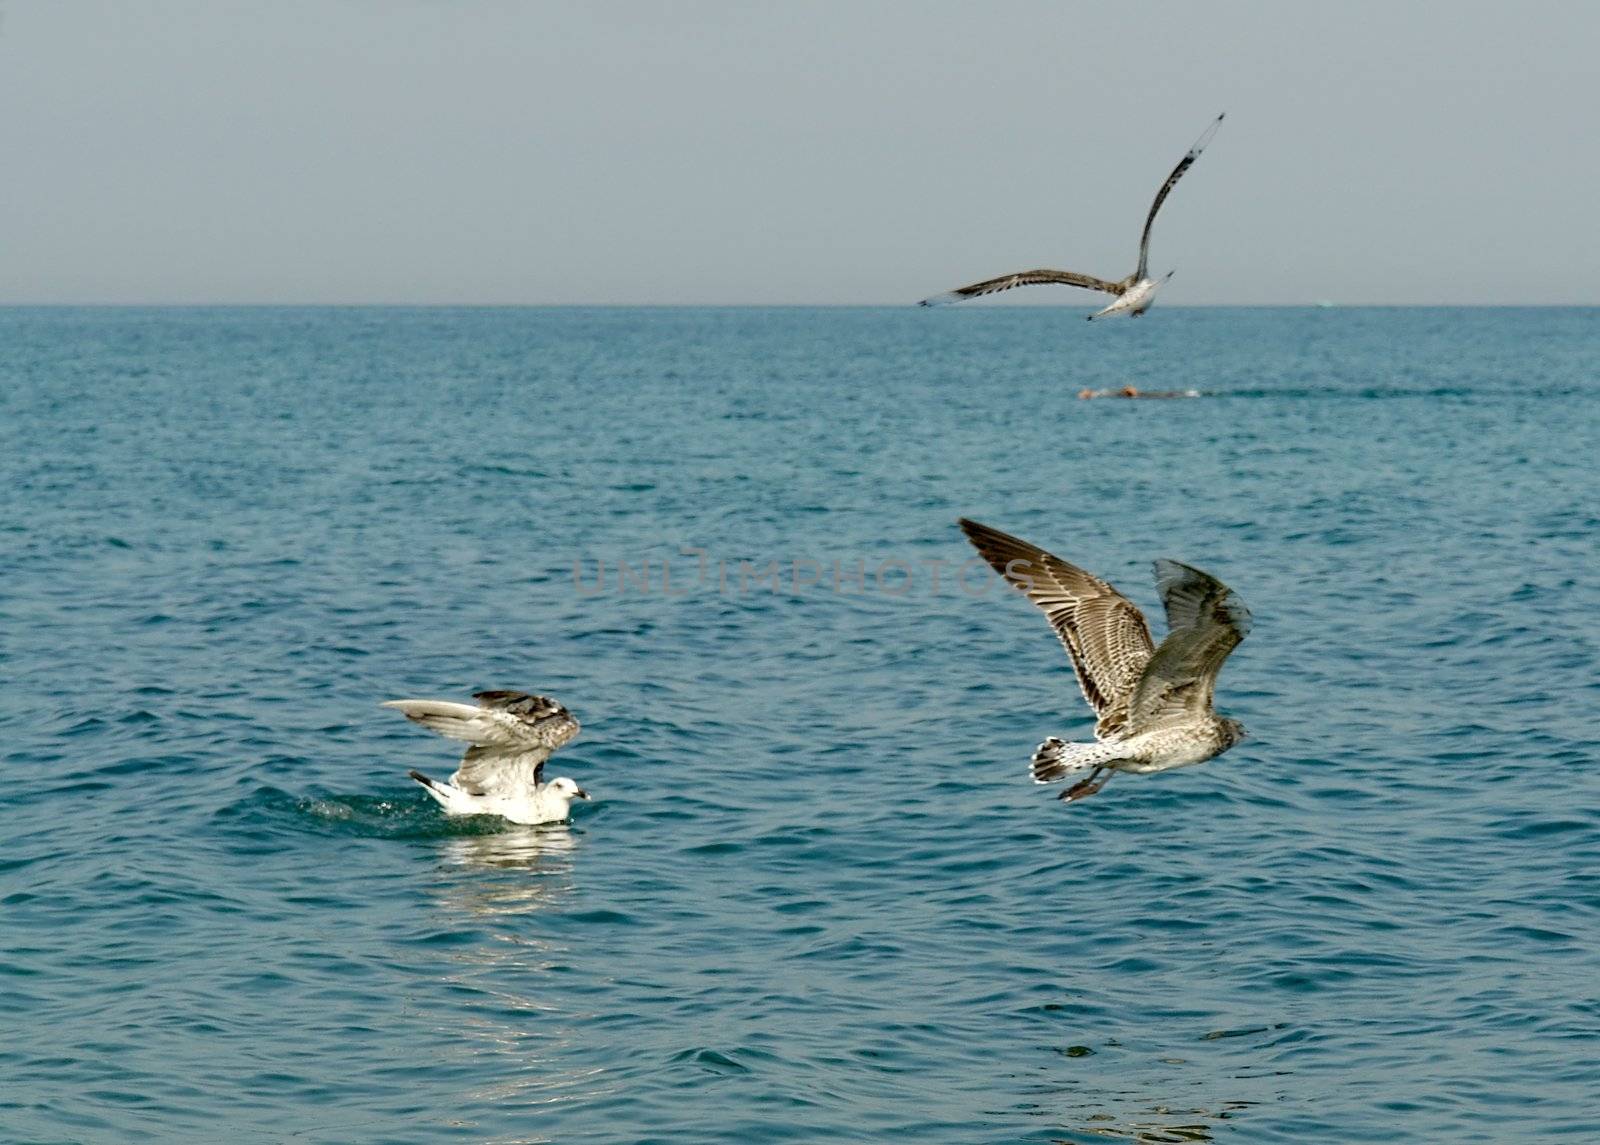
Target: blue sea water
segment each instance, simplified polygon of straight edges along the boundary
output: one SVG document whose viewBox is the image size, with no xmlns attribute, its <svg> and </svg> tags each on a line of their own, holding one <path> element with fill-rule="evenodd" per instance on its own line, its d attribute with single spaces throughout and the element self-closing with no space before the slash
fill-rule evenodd
<svg viewBox="0 0 1600 1145">
<path fill-rule="evenodd" d="M 1600 779 L 1598 774 L 1600 312 L 1589 310 L 1157 310 L 1142 321 L 1088 325 L 1061 309 L 884 310 L 12 309 L 0 314 L 0 1139 L 9 1142 L 1049 1142 L 1600 1141 Z M 1224 670 L 1218 700 L 1254 737 L 1204 767 L 1115 781 L 1073 807 L 1026 780 L 1027 757 L 1045 734 L 1086 738 L 1090 716 L 1042 616 L 969 561 L 958 514 L 1023 535 L 1109 578 L 1159 619 L 1148 561 L 1168 555 L 1213 571 L 1245 597 L 1257 626 Z M 455 749 L 376 705 L 396 696 L 460 698 L 479 688 L 535 689 L 565 701 L 585 731 L 554 763 L 597 796 L 565 827 L 445 820 L 405 771 L 450 772 Z M 1126 386 L 1205 391 L 1191 402 L 1078 401 L 1077 390 Z"/>
</svg>

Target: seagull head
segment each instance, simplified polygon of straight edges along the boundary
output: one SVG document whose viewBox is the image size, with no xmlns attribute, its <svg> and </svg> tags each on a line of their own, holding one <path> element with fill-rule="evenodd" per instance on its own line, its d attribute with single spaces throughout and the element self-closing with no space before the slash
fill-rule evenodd
<svg viewBox="0 0 1600 1145">
<path fill-rule="evenodd" d="M 547 790 L 570 801 L 574 799 L 589 800 L 590 796 L 573 779 L 566 777 L 557 777 L 549 782 Z"/>
</svg>

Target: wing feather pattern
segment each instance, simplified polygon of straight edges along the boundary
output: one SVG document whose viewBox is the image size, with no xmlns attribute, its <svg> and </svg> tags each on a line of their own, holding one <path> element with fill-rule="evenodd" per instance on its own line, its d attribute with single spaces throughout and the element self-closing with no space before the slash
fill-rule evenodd
<svg viewBox="0 0 1600 1145">
<path fill-rule="evenodd" d="M 1141 236 L 1137 269 L 1133 277 L 1135 281 L 1144 279 L 1147 274 L 1150 237 L 1154 220 L 1165 200 L 1182 177 L 1198 158 L 1217 131 L 1225 116 L 1224 112 L 1215 119 L 1174 168 L 1156 194 L 1148 214 Z"/>
<path fill-rule="evenodd" d="M 382 705 L 400 710 L 407 718 L 449 738 L 465 741 L 470 745 L 450 782 L 473 794 L 487 794 L 512 782 L 541 782 L 543 764 L 552 752 L 570 741 L 581 730 L 578 722 L 557 700 L 515 691 L 486 691 L 473 694 L 478 705 L 428 700 L 394 700 Z"/>
<path fill-rule="evenodd" d="M 1217 675 L 1230 653 L 1249 633 L 1253 618 L 1240 597 L 1220 581 L 1198 569 L 1165 558 L 1155 563 L 1156 577 L 1171 631 L 1150 659 L 1130 703 L 1130 723 L 1142 728 L 1177 717 L 1186 718 L 1211 711 Z"/>
<path fill-rule="evenodd" d="M 958 522 L 969 540 L 990 565 L 1045 613 L 1071 658 L 1083 694 L 1099 719 L 1094 733 L 1100 738 L 1116 733 L 1128 720 L 1129 704 L 1155 650 L 1145 620 L 1140 610 L 1103 580 L 1027 542 L 967 519 Z"/>
<path fill-rule="evenodd" d="M 996 293 L 1022 286 L 1045 284 L 1061 284 L 1104 292 L 1119 296 L 1127 290 L 1129 282 L 1118 283 L 1075 272 L 1046 269 L 1037 269 L 1000 276 L 962 287 L 921 301 L 920 306 L 939 306 Z"/>
</svg>

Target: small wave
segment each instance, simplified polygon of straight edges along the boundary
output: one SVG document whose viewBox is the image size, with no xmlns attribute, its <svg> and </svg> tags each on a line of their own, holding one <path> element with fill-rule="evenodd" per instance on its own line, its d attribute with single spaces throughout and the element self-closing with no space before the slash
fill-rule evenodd
<svg viewBox="0 0 1600 1145">
<path fill-rule="evenodd" d="M 1238 388 L 1197 391 L 1200 396 L 1213 398 L 1278 399 L 1304 400 L 1309 399 L 1363 401 L 1391 399 L 1446 398 L 1567 398 L 1584 395 L 1579 387 L 1547 387 L 1511 389 L 1496 387 L 1441 386 L 1437 387 L 1366 386 L 1349 388 L 1331 387 Z"/>
<path fill-rule="evenodd" d="M 219 812 L 218 819 L 239 821 L 252 826 L 276 826 L 283 829 L 360 838 L 423 839 L 469 837 L 495 835 L 512 829 L 511 825 L 493 816 L 447 817 L 421 791 L 390 796 L 342 795 L 294 795 L 272 787 L 263 787 Z"/>
<path fill-rule="evenodd" d="M 549 473 L 543 469 L 519 467 L 492 463 L 461 466 L 460 471 L 461 475 L 482 474 L 542 479 L 550 477 Z"/>
</svg>

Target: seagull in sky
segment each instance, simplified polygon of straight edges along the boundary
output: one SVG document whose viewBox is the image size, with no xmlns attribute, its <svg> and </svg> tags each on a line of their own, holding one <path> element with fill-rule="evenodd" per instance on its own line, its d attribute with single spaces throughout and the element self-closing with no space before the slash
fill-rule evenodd
<svg viewBox="0 0 1600 1145">
<path fill-rule="evenodd" d="M 1167 196 L 1209 143 L 1225 117 L 1219 115 L 1182 158 L 1159 189 L 1149 210 L 1141 237 L 1137 267 L 1130 275 L 1116 282 L 1072 271 L 1038 269 L 1010 274 L 982 281 L 922 300 L 920 306 L 938 306 L 1008 290 L 1015 287 L 1042 284 L 1061 284 L 1101 291 L 1115 296 L 1115 300 L 1103 309 L 1088 316 L 1089 320 L 1125 312 L 1137 318 L 1149 308 L 1157 291 L 1172 275 L 1172 270 L 1157 279 L 1148 276 L 1148 258 L 1152 225 Z"/>
</svg>

